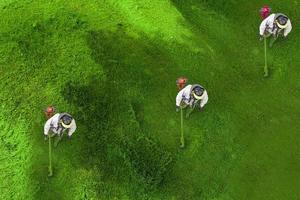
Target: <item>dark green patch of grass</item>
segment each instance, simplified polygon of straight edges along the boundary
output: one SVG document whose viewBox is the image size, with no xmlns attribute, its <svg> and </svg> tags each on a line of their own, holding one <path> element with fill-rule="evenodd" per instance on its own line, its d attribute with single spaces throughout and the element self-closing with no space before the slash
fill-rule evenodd
<svg viewBox="0 0 300 200">
<path fill-rule="evenodd" d="M 145 87 L 143 80 L 148 79 L 148 81 L 152 81 L 144 71 L 146 67 L 137 67 L 134 65 L 145 65 L 145 61 L 150 57 L 155 59 L 160 59 L 159 49 L 145 38 L 140 39 L 136 39 L 126 36 L 124 31 L 121 27 L 118 31 L 114 33 L 110 32 L 106 33 L 101 31 L 99 32 L 92 32 L 88 40 L 90 46 L 95 60 L 103 66 L 108 75 L 107 86 L 105 94 L 109 94 L 109 100 L 112 111 L 110 118 L 110 127 L 116 127 L 109 131 L 109 133 L 122 131 L 121 135 L 110 136 L 116 140 L 121 137 L 118 145 L 122 148 L 121 150 L 127 158 L 135 170 L 150 187 L 155 187 L 163 181 L 165 174 L 168 170 L 172 161 L 172 156 L 161 146 L 145 135 L 140 128 L 140 124 L 137 120 L 137 116 L 139 111 L 134 109 L 132 105 L 140 105 L 137 100 L 144 96 L 143 91 Z M 127 60 L 135 60 L 135 63 L 128 63 Z M 127 48 L 126 52 L 122 51 Z"/>
</svg>

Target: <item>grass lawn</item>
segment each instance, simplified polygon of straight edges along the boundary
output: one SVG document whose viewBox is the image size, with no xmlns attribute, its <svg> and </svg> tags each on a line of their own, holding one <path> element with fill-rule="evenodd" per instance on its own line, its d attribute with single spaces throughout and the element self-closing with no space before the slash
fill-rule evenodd
<svg viewBox="0 0 300 200">
<path fill-rule="evenodd" d="M 300 125 L 297 120 L 300 113 L 300 86 L 298 68 L 300 64 L 299 50 L 300 40 L 297 36 L 300 30 L 297 23 L 300 19 L 299 2 L 294 0 L 274 1 L 194 0 L 77 0 L 63 1 L 1 0 L 0 6 L 0 199 L 52 199 L 151 200 L 295 200 L 300 199 L 300 140 L 298 136 Z M 291 19 L 294 28 L 287 39 L 279 39 L 267 53 L 270 75 L 267 79 L 263 77 L 264 56 L 264 43 L 258 41 L 259 9 L 265 4 L 271 5 L 272 11 L 286 13 Z M 180 150 L 180 113 L 175 113 L 176 79 L 183 75 L 189 78 L 189 83 L 199 83 L 207 89 L 209 101 L 203 112 L 194 111 L 189 119 L 184 119 L 186 147 Z M 65 137 L 53 152 L 53 177 L 48 177 L 48 142 L 43 140 L 43 128 L 45 121 L 43 109 L 52 103 L 59 112 L 69 112 L 75 117 L 78 128 L 71 140 Z"/>
</svg>

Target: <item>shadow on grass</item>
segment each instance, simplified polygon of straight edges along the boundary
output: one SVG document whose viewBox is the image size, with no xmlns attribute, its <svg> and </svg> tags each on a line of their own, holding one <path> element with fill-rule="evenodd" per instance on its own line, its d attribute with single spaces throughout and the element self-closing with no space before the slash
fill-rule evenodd
<svg viewBox="0 0 300 200">
<path fill-rule="evenodd" d="M 76 111 L 72 112 L 78 124 L 78 129 L 72 142 L 68 141 L 64 138 L 55 151 L 53 160 L 54 166 L 54 178 L 47 178 L 48 156 L 47 148 L 43 148 L 38 152 L 36 158 L 43 158 L 34 163 L 34 171 L 31 176 L 35 183 L 36 189 L 35 198 L 54 199 L 65 199 L 69 192 L 61 185 L 71 184 L 67 176 L 75 174 L 70 170 L 81 169 L 95 169 L 104 174 L 99 182 L 105 181 L 118 183 L 125 182 L 132 191 L 139 191 L 154 189 L 161 185 L 173 162 L 173 155 L 160 143 L 154 138 L 147 137 L 142 128 L 144 122 L 143 115 L 143 99 L 157 89 L 157 84 L 163 78 L 170 78 L 164 67 L 173 64 L 166 53 L 162 51 L 162 45 L 143 36 L 139 38 L 128 37 L 120 24 L 119 30 L 115 32 L 93 31 L 88 33 L 87 42 L 91 50 L 93 59 L 103 67 L 105 72 L 105 77 L 90 77 L 89 84 L 81 84 L 80 80 L 70 81 L 62 88 L 61 94 L 69 104 L 76 106 Z M 96 190 L 100 197 L 105 193 L 108 200 L 112 194 L 99 186 Z M 43 141 L 36 140 L 37 145 L 44 146 Z M 40 130 L 40 126 L 36 125 L 33 130 Z M 66 166 L 72 166 L 72 169 L 65 169 Z M 22 47 L 30 48 L 22 43 Z M 135 184 L 127 184 L 133 181 Z"/>
<path fill-rule="evenodd" d="M 158 67 L 169 64 L 168 56 L 160 50 L 162 48 L 143 36 L 140 38 L 134 38 L 127 36 L 121 27 L 116 33 L 111 32 L 95 31 L 89 33 L 87 40 L 89 46 L 92 52 L 92 56 L 96 62 L 103 66 L 106 76 L 104 82 L 103 77 L 91 77 L 88 85 L 83 85 L 76 81 L 68 82 L 62 91 L 64 98 L 71 104 L 76 105 L 78 111 L 74 113 L 77 120 L 82 126 L 79 146 L 81 154 L 80 161 L 80 167 L 91 168 L 95 166 L 104 173 L 103 179 L 108 181 L 115 180 L 119 182 L 123 181 L 127 184 L 134 179 L 135 183 L 130 186 L 131 189 L 137 186 L 142 189 L 157 189 L 163 182 L 166 175 L 172 166 L 173 160 L 173 156 L 157 139 L 146 136 L 141 127 L 143 123 L 143 99 L 148 95 L 157 87 L 156 83 L 160 80 L 162 71 Z"/>
</svg>

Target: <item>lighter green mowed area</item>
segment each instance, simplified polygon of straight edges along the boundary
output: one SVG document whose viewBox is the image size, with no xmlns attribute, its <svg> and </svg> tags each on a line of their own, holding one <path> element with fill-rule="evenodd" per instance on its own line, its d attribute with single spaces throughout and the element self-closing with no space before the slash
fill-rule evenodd
<svg viewBox="0 0 300 200">
<path fill-rule="evenodd" d="M 300 63 L 299 38 L 300 2 L 293 0 L 263 2 L 271 6 L 274 12 L 283 12 L 290 17 L 294 26 L 288 39 L 277 41 L 272 49 L 268 49 L 270 76 L 263 79 L 264 52 L 263 44 L 258 41 L 259 11 L 262 1 L 204 0 L 77 0 L 64 1 L 0 0 L 0 199 L 42 199 L 161 200 L 250 200 L 254 199 L 271 200 L 295 200 L 300 198 L 300 153 L 299 148 L 300 80 L 299 69 Z M 45 120 L 43 109 L 50 104 L 54 104 L 60 112 L 68 111 L 74 115 L 78 128 L 70 142 L 65 138 L 53 152 L 54 177 L 48 178 L 48 143 L 43 140 L 43 127 Z M 180 132 L 180 114 L 175 112 L 176 78 L 182 75 L 188 77 L 190 83 L 199 83 L 206 87 L 209 95 L 209 102 L 203 112 L 194 112 L 189 119 L 184 119 L 186 148 L 179 150 Z"/>
</svg>

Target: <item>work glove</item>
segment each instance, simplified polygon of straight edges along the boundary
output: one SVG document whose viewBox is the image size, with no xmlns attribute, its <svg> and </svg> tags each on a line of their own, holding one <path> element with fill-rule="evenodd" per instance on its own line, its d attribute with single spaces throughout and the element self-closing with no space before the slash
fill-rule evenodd
<svg viewBox="0 0 300 200">
<path fill-rule="evenodd" d="M 199 106 L 199 110 L 201 113 L 204 109 L 204 107 Z"/>
</svg>

